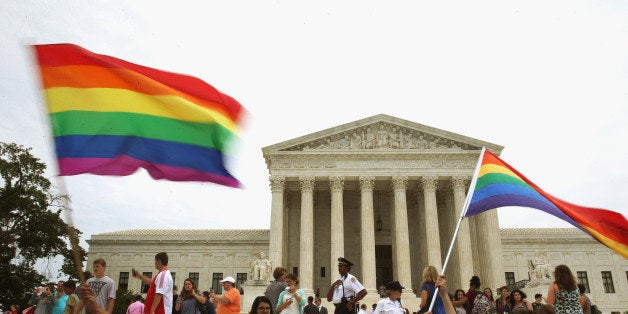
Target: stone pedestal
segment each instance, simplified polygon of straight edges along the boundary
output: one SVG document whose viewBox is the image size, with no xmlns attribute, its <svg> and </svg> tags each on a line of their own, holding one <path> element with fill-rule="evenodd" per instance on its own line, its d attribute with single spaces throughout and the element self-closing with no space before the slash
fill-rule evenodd
<svg viewBox="0 0 628 314">
<path fill-rule="evenodd" d="M 257 296 L 263 295 L 269 282 L 265 280 L 249 280 L 241 285 L 244 293 L 241 297 L 241 308 L 240 313 L 244 314 L 249 312 L 254 301 Z"/>
</svg>

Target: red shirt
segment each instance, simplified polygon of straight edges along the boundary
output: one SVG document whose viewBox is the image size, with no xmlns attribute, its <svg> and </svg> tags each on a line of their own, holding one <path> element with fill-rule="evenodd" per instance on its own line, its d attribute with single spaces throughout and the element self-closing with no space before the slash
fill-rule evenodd
<svg viewBox="0 0 628 314">
<path fill-rule="evenodd" d="M 147 294 L 145 303 L 144 312 L 146 314 L 150 314 L 153 302 L 156 292 L 156 286 L 155 282 L 161 271 L 155 276 L 154 276 L 149 287 L 148 293 Z M 156 314 L 165 314 L 163 297 L 162 297 L 155 311 Z"/>
</svg>

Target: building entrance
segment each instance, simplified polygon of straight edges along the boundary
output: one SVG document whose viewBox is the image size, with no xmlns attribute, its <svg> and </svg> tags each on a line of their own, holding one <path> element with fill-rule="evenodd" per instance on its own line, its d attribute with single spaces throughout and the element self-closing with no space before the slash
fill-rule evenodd
<svg viewBox="0 0 628 314">
<path fill-rule="evenodd" d="M 376 245 L 375 249 L 376 257 L 376 283 L 377 287 L 382 285 L 393 280 L 392 265 L 392 245 Z"/>
</svg>

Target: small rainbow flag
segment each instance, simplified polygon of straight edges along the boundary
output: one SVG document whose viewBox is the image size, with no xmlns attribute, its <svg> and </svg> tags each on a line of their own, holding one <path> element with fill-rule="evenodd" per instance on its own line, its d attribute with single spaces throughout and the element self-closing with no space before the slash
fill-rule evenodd
<svg viewBox="0 0 628 314">
<path fill-rule="evenodd" d="M 469 217 L 491 209 L 506 206 L 518 206 L 538 209 L 564 220 L 587 233 L 600 242 L 628 259 L 628 222 L 622 214 L 613 211 L 579 206 L 563 201 L 546 193 L 516 170 L 492 153 L 483 149 L 483 154 L 476 174 L 470 188 L 472 196 L 467 209 L 463 216 Z"/>
<path fill-rule="evenodd" d="M 34 45 L 54 135 L 60 175 L 65 176 L 85 173 L 120 176 L 130 175 L 140 167 L 146 169 L 152 178 L 176 181 L 195 181 L 212 182 L 237 188 L 241 184 L 224 168 L 223 157 L 230 139 L 236 134 L 239 121 L 244 110 L 238 102 L 201 80 L 190 76 L 172 73 L 138 65 L 105 55 L 99 55 L 72 44 Z"/>
</svg>

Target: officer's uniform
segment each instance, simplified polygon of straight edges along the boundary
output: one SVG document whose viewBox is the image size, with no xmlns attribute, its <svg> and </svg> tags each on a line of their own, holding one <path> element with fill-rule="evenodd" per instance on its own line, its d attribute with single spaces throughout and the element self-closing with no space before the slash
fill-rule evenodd
<svg viewBox="0 0 628 314">
<path fill-rule="evenodd" d="M 344 314 L 353 313 L 353 311 L 347 309 L 346 304 L 354 298 L 357 293 L 365 289 L 363 285 L 358 281 L 356 277 L 348 273 L 344 277 L 338 278 L 343 281 L 342 284 L 338 285 L 334 288 L 332 300 L 335 306 L 334 314 Z M 351 262 L 343 258 L 338 258 L 338 264 L 340 265 L 344 264 L 350 267 L 353 265 Z M 354 311 L 358 305 L 354 303 Z"/>
<path fill-rule="evenodd" d="M 406 308 L 400 299 L 395 300 L 391 300 L 390 297 L 386 297 L 378 302 L 373 314 L 406 314 Z M 386 284 L 386 290 L 394 290 L 401 291 L 405 288 L 400 285 L 398 281 L 394 281 Z"/>
</svg>

